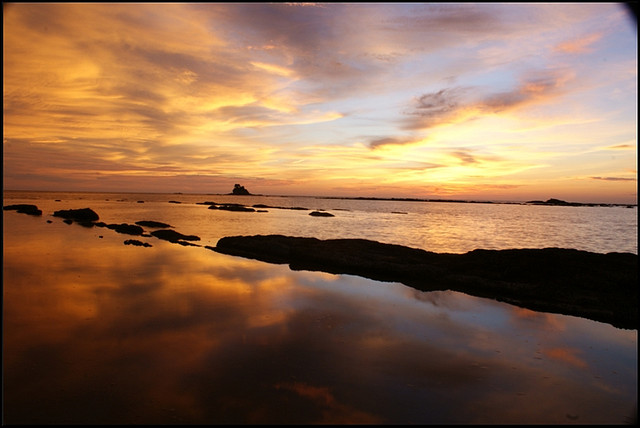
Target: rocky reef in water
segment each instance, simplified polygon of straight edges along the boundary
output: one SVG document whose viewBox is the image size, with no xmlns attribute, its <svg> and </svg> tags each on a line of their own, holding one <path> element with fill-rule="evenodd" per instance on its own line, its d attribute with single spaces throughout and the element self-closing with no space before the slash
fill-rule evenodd
<svg viewBox="0 0 640 428">
<path fill-rule="evenodd" d="M 11 205 L 3 206 L 3 210 L 13 210 L 19 213 L 21 213 L 36 216 L 41 216 L 42 212 L 36 205 L 28 204 L 17 204 Z"/>
<path fill-rule="evenodd" d="M 619 328 L 637 329 L 637 255 L 629 253 L 612 253 L 604 254 L 561 248 L 491 250 L 476 250 L 461 254 L 437 253 L 396 245 L 361 239 L 338 239 L 326 240 L 278 235 L 258 235 L 254 236 L 233 236 L 221 238 L 215 247 L 206 247 L 216 252 L 280 264 L 288 264 L 292 270 L 322 271 L 337 274 L 352 274 L 376 280 L 402 283 L 422 291 L 453 290 L 480 297 L 490 298 L 533 310 L 577 316 L 611 324 Z"/>
<path fill-rule="evenodd" d="M 631 208 L 635 205 L 627 204 L 616 204 L 594 203 L 568 202 L 563 200 L 554 198 L 550 198 L 545 201 L 537 200 L 527 201 L 526 204 L 531 205 L 561 206 L 584 207 L 602 207 L 625 206 Z"/>
<path fill-rule="evenodd" d="M 54 212 L 53 215 L 55 217 L 60 217 L 69 220 L 80 222 L 94 222 L 99 220 L 99 216 L 96 212 L 89 208 L 83 208 L 79 209 L 75 209 L 59 210 Z"/>
</svg>

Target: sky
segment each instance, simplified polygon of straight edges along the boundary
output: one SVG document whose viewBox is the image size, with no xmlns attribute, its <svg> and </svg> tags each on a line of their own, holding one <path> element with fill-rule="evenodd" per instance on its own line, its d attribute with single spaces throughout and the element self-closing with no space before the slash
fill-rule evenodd
<svg viewBox="0 0 640 428">
<path fill-rule="evenodd" d="M 253 194 L 514 201 L 557 199 L 576 202 L 637 203 L 637 22 L 624 3 L 359 3 L 3 3 L 3 189 L 8 190 L 228 193 L 239 183 Z"/>
</svg>

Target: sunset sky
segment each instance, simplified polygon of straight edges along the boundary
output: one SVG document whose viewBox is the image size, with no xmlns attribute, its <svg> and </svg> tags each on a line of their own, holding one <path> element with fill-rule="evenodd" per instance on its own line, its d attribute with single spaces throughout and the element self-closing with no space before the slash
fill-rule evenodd
<svg viewBox="0 0 640 428">
<path fill-rule="evenodd" d="M 521 201 L 554 198 L 582 202 L 637 203 L 637 30 L 635 18 L 624 5 L 611 3 L 288 3 L 171 3 L 55 4 L 3 3 L 3 182 L 5 190 L 229 193 L 237 182 L 255 194 L 432 198 Z"/>
</svg>

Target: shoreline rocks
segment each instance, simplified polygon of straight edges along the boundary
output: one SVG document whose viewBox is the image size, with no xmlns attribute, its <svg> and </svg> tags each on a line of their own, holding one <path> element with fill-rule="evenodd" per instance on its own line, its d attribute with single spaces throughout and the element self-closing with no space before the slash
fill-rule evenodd
<svg viewBox="0 0 640 428">
<path fill-rule="evenodd" d="M 494 250 L 476 250 L 461 254 L 437 253 L 396 245 L 360 239 L 341 239 L 325 240 L 277 235 L 257 235 L 253 236 L 233 236 L 221 238 L 215 247 L 206 247 L 220 253 L 280 264 L 288 264 L 292 270 L 322 271 L 337 274 L 350 274 L 387 282 L 399 282 L 422 291 L 455 290 L 479 297 L 490 298 L 534 310 L 577 316 L 611 324 L 619 328 L 637 329 L 637 255 L 629 253 L 613 253 L 603 254 L 571 249 L 554 248 Z"/>
<path fill-rule="evenodd" d="M 99 220 L 99 216 L 96 212 L 89 208 L 84 208 L 80 209 L 57 210 L 53 214 L 54 217 L 60 217 L 69 220 L 80 222 L 93 222 Z"/>
<path fill-rule="evenodd" d="M 17 204 L 11 205 L 3 206 L 3 210 L 14 210 L 19 213 L 22 213 L 35 216 L 41 216 L 42 212 L 36 205 L 28 204 Z"/>
<path fill-rule="evenodd" d="M 334 215 L 328 212 L 322 211 L 314 211 L 308 214 L 311 216 L 320 217 L 334 217 Z"/>
<path fill-rule="evenodd" d="M 161 229 L 150 232 L 151 235 L 157 238 L 161 239 L 166 240 L 173 243 L 185 244 L 184 240 L 185 241 L 199 241 L 200 237 L 193 235 L 185 235 L 176 231 L 168 229 Z"/>
<path fill-rule="evenodd" d="M 257 211 L 253 208 L 242 205 L 240 204 L 229 203 L 225 204 L 210 205 L 207 209 L 213 209 L 230 211 L 239 212 L 253 212 Z"/>
<path fill-rule="evenodd" d="M 137 240 L 131 239 L 124 241 L 124 245 L 129 245 L 147 247 L 152 247 L 152 245 L 148 243 Z"/>
</svg>

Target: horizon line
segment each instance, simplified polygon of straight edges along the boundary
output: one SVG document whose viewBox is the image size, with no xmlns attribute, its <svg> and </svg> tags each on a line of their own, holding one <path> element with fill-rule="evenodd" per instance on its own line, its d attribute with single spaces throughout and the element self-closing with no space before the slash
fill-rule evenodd
<svg viewBox="0 0 640 428">
<path fill-rule="evenodd" d="M 165 192 L 143 191 L 107 191 L 85 190 L 78 191 L 70 190 L 27 190 L 3 189 L 3 196 L 5 192 L 37 192 L 60 193 L 88 193 L 135 194 L 178 195 L 182 194 L 193 195 L 205 195 L 236 196 L 240 197 L 245 196 L 282 197 L 326 199 L 363 200 L 393 201 L 416 202 L 439 202 L 462 203 L 512 204 L 535 205 L 574 206 L 633 206 L 637 207 L 637 202 L 633 203 L 624 203 L 584 202 L 566 201 L 556 198 L 549 198 L 546 200 L 487 200 L 443 198 L 389 197 L 363 196 L 330 196 L 296 195 L 258 194 L 251 193 L 247 195 L 228 193 L 205 193 L 183 192 Z M 555 200 L 561 203 L 549 203 Z"/>
</svg>

